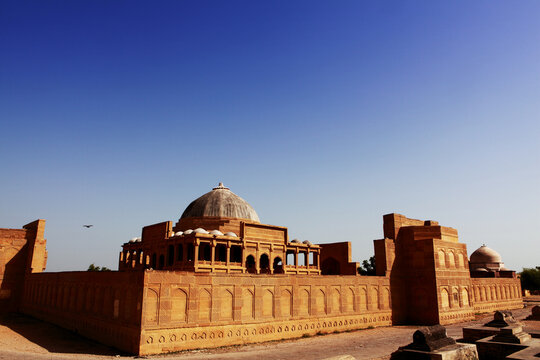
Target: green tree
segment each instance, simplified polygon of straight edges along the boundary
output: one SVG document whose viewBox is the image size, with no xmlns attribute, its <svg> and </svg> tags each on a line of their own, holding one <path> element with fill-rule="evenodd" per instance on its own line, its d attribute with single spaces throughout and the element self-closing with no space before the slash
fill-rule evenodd
<svg viewBox="0 0 540 360">
<path fill-rule="evenodd" d="M 88 271 L 110 271 L 112 270 L 104 266 L 103 267 L 97 266 L 93 263 L 91 264 L 90 264 L 87 270 Z"/>
<path fill-rule="evenodd" d="M 522 289 L 532 290 L 532 291 L 536 290 L 540 290 L 540 265 L 535 268 L 523 268 L 523 270 L 520 274 L 521 276 L 521 283 Z"/>
<path fill-rule="evenodd" d="M 376 271 L 375 256 L 371 256 L 368 260 L 363 260 L 362 264 L 358 269 L 358 273 L 362 275 L 376 275 Z"/>
</svg>

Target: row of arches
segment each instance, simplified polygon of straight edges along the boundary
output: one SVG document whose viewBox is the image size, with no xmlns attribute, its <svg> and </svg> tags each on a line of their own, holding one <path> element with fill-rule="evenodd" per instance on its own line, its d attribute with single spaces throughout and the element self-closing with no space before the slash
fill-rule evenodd
<svg viewBox="0 0 540 360">
<path fill-rule="evenodd" d="M 516 299 L 520 297 L 520 292 L 519 285 L 503 284 L 497 285 L 474 285 L 474 297 L 476 302 L 492 301 L 501 300 Z"/>
<path fill-rule="evenodd" d="M 466 307 L 470 306 L 471 302 L 470 295 L 468 289 L 465 287 L 460 288 L 456 287 L 449 288 L 443 287 L 440 292 L 441 297 L 441 306 L 443 309 L 452 308 L 462 307 Z"/>
<path fill-rule="evenodd" d="M 145 255 L 142 250 L 132 250 L 121 253 L 121 263 L 130 268 L 134 268 L 139 266 L 148 267 L 159 270 L 176 265 L 177 263 L 193 261 L 196 255 L 199 263 L 231 264 L 237 266 L 241 266 L 243 258 L 243 250 L 241 246 L 237 245 L 231 245 L 228 249 L 225 244 L 217 244 L 214 248 L 208 243 L 201 243 L 197 248 L 196 253 L 194 244 L 186 244 L 168 245 L 165 255 L 155 252 L 150 255 Z M 278 256 L 274 257 L 272 263 L 268 254 L 264 253 L 257 257 L 254 255 L 248 255 L 245 259 L 245 267 L 247 272 L 252 273 L 284 273 L 284 266 L 282 258 Z M 310 261 L 315 261 L 313 255 Z M 295 264 L 294 258 L 291 263 Z M 307 252 L 305 258 L 308 259 Z"/>
<path fill-rule="evenodd" d="M 328 315 L 390 309 L 390 295 L 389 288 L 385 287 L 380 288 L 374 287 L 369 288 L 363 287 L 359 289 L 351 288 L 314 289 L 302 288 L 295 292 L 290 288 L 278 290 L 266 287 L 257 288 L 249 287 L 235 292 L 234 286 L 219 288 L 205 288 L 190 292 L 188 288 L 175 288 L 171 290 L 170 300 L 171 316 L 169 320 L 174 323 L 181 322 L 195 322 L 200 323 L 224 320 L 246 320 L 272 318 L 285 318 Z M 153 324 L 157 323 L 159 318 L 159 304 L 164 301 L 160 298 L 158 290 L 149 288 L 145 302 L 145 323 Z M 190 295 L 195 296 L 197 301 L 189 302 Z M 256 291 L 262 300 L 256 303 Z M 241 309 L 235 312 L 235 308 Z M 193 308 L 189 309 L 190 303 Z"/>
<path fill-rule="evenodd" d="M 466 253 L 462 252 L 458 250 L 448 249 L 450 250 L 439 249 L 438 254 L 438 264 L 440 268 L 466 268 L 466 265 L 468 262 Z"/>
<path fill-rule="evenodd" d="M 264 274 L 273 273 L 279 274 L 280 273 L 284 273 L 283 263 L 282 259 L 278 256 L 274 257 L 272 264 L 272 267 L 270 267 L 270 260 L 269 256 L 265 253 L 259 256 L 258 267 L 259 268 L 258 273 Z M 256 259 L 254 255 L 248 255 L 245 262 L 246 268 L 248 273 L 257 273 L 257 264 Z"/>
</svg>

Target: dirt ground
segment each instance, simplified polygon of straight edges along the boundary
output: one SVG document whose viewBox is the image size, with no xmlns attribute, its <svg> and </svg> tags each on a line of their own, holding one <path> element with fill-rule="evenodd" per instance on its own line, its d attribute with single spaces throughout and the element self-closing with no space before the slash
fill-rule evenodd
<svg viewBox="0 0 540 360">
<path fill-rule="evenodd" d="M 283 341 L 207 350 L 189 351 L 173 354 L 143 357 L 147 359 L 176 360 L 261 359 L 312 359 L 316 360 L 329 359 L 341 360 L 360 359 L 387 360 L 395 349 L 411 342 L 413 332 L 419 327 L 413 326 L 395 326 L 390 327 L 360 330 L 353 332 L 326 335 Z M 107 347 L 50 324 L 23 315 L 13 314 L 0 319 L 0 359 L 20 360 L 25 359 L 48 359 L 52 360 L 73 359 L 95 360 L 110 359 L 132 359 L 136 357 L 126 355 L 112 348 Z M 512 311 L 515 317 L 523 322 L 526 330 L 540 330 L 540 322 L 522 320 L 531 313 L 531 306 L 540 304 L 540 296 L 526 298 L 526 308 Z M 492 319 L 492 314 L 485 314 L 472 321 L 447 326 L 448 335 L 457 339 L 461 337 L 461 329 L 472 324 L 482 324 Z"/>
</svg>

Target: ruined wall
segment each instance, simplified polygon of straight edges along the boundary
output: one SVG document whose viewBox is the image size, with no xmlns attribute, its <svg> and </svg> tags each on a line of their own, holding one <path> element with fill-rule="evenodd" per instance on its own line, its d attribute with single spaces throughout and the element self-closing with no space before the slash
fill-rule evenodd
<svg viewBox="0 0 540 360">
<path fill-rule="evenodd" d="M 387 277 L 365 276 L 267 275 L 233 274 L 226 275 L 218 274 L 209 275 L 185 272 L 147 271 L 145 275 L 141 341 L 139 354 L 149 354 L 197 348 L 213 347 L 298 337 L 322 333 L 388 325 L 392 324 L 389 281 Z"/>
<path fill-rule="evenodd" d="M 320 244 L 321 250 L 320 255 L 321 273 L 324 275 L 355 275 L 359 266 L 359 263 L 350 261 L 352 260 L 351 242 L 339 242 L 337 243 L 328 243 Z"/>
<path fill-rule="evenodd" d="M 45 220 L 38 220 L 24 226 L 22 229 L 0 229 L 0 312 L 16 311 L 21 300 L 25 275 L 31 272 L 40 272 L 45 269 L 47 258 L 47 252 L 45 248 L 46 241 L 43 237 Z"/>
<path fill-rule="evenodd" d="M 103 343 L 131 353 L 137 353 L 140 333 L 143 282 L 144 272 L 62 272 L 33 274 L 27 275 L 21 311 L 35 317 L 58 325 Z"/>
<path fill-rule="evenodd" d="M 472 288 L 471 295 L 474 300 L 474 310 L 481 313 L 498 310 L 502 310 L 523 308 L 523 299 L 521 293 L 521 286 L 519 278 L 472 278 L 471 280 Z"/>
</svg>

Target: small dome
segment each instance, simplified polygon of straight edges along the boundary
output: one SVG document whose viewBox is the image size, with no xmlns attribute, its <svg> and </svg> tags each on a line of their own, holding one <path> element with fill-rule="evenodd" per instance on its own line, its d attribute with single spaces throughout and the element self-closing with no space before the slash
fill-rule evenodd
<svg viewBox="0 0 540 360">
<path fill-rule="evenodd" d="M 301 242 L 297 239 L 294 239 L 289 242 L 293 243 L 299 243 Z"/>
<path fill-rule="evenodd" d="M 225 236 L 238 237 L 236 233 L 232 232 L 228 232 L 224 234 Z"/>
<path fill-rule="evenodd" d="M 502 263 L 501 256 L 494 250 L 489 248 L 485 245 L 483 245 L 471 254 L 470 258 L 470 262 L 474 264 L 491 263 Z"/>
<path fill-rule="evenodd" d="M 474 269 L 474 271 L 483 272 L 489 272 L 488 269 L 481 267 Z"/>
<path fill-rule="evenodd" d="M 180 219 L 196 217 L 214 217 L 233 218 L 244 219 L 259 223 L 259 217 L 253 208 L 243 199 L 231 191 L 221 183 L 210 192 L 203 195 L 190 203 L 183 213 Z"/>
<path fill-rule="evenodd" d="M 221 231 L 217 230 L 214 230 L 210 231 L 210 234 L 220 236 L 224 235 L 223 234 Z"/>
<path fill-rule="evenodd" d="M 179 231 L 175 233 L 175 236 L 179 236 L 183 235 L 183 232 L 181 231 Z"/>
<path fill-rule="evenodd" d="M 193 231 L 194 232 L 196 233 L 209 234 L 209 232 L 202 228 L 198 228 Z"/>
<path fill-rule="evenodd" d="M 308 240 L 304 240 L 303 243 L 304 244 L 308 245 L 312 245 L 312 243 Z"/>
<path fill-rule="evenodd" d="M 194 231 L 191 229 L 187 229 L 189 230 L 185 230 L 183 233 L 184 235 L 188 235 L 193 233 Z"/>
</svg>

